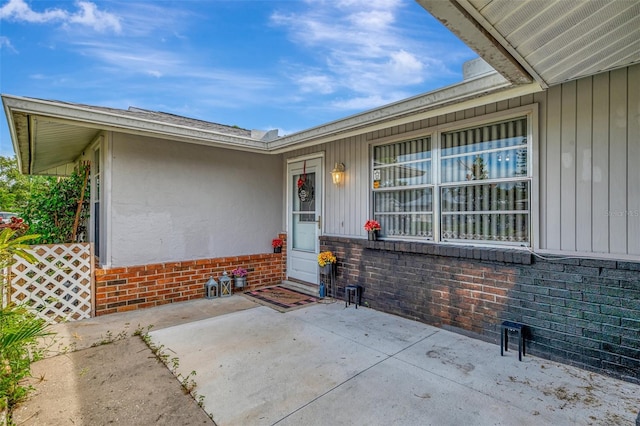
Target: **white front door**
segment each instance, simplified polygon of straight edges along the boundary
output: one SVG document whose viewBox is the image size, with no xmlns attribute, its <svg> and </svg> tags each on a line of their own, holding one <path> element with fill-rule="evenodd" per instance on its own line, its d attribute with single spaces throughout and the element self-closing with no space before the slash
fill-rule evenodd
<svg viewBox="0 0 640 426">
<path fill-rule="evenodd" d="M 319 237 L 321 229 L 322 193 L 322 158 L 311 158 L 305 160 L 290 162 L 287 169 L 288 227 L 287 275 L 291 279 L 318 285 L 318 273 L 317 256 L 319 252 Z"/>
</svg>

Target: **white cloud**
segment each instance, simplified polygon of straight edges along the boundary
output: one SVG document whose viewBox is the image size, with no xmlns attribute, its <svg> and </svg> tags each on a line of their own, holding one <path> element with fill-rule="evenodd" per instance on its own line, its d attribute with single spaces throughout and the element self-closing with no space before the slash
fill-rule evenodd
<svg viewBox="0 0 640 426">
<path fill-rule="evenodd" d="M 81 54 L 96 59 L 109 67 L 114 69 L 116 73 L 129 74 L 133 74 L 137 73 L 151 75 L 157 77 L 162 74 L 168 74 L 179 73 L 186 66 L 181 58 L 172 52 L 159 50 L 135 44 L 117 44 L 99 41 L 86 41 L 74 43 L 74 46 L 79 50 Z"/>
<path fill-rule="evenodd" d="M 301 93 L 314 92 L 325 94 L 341 94 L 345 98 L 332 104 L 337 108 L 355 110 L 379 106 L 389 101 L 398 100 L 401 94 L 411 93 L 410 86 L 420 85 L 434 75 L 431 71 L 446 69 L 441 58 L 436 57 L 437 51 L 429 54 L 428 41 L 417 38 L 401 24 L 400 14 L 407 4 L 397 0 L 342 0 L 333 2 L 325 1 L 307 2 L 307 8 L 302 12 L 273 13 L 271 17 L 272 24 L 285 28 L 293 42 L 302 45 L 318 63 L 296 65 L 297 73 L 291 76 Z M 319 74 L 317 68 L 323 68 Z"/>
<path fill-rule="evenodd" d="M 385 95 L 373 94 L 369 96 L 355 97 L 348 99 L 332 101 L 332 106 L 335 108 L 345 110 L 365 110 L 379 107 L 408 97 L 408 93 L 398 92 Z"/>
<path fill-rule="evenodd" d="M 402 80 L 408 84 L 420 83 L 423 79 L 423 73 L 424 65 L 415 55 L 403 50 L 390 53 L 390 58 L 386 66 L 388 72 L 392 79 Z"/>
<path fill-rule="evenodd" d="M 150 48 L 143 44 L 129 44 L 125 45 L 110 43 L 102 41 L 85 41 L 74 44 L 81 54 L 98 60 L 113 79 L 126 78 L 136 74 L 160 78 L 167 84 L 184 86 L 197 87 L 197 92 L 204 97 L 206 93 L 212 93 L 212 97 L 224 92 L 230 103 L 239 98 L 233 92 L 249 94 L 252 90 L 260 90 L 271 87 L 273 83 L 270 79 L 260 74 L 260 70 L 256 70 L 255 73 L 241 70 L 217 69 L 200 63 L 181 51 L 173 51 Z"/>
<path fill-rule="evenodd" d="M 347 19 L 356 27 L 365 29 L 369 31 L 374 30 L 379 31 L 382 29 L 388 28 L 395 20 L 393 13 L 387 10 L 371 10 L 373 11 L 358 12 L 348 16 Z"/>
<path fill-rule="evenodd" d="M 62 21 L 67 18 L 67 14 L 65 11 L 58 9 L 49 9 L 44 12 L 34 12 L 24 0 L 10 0 L 9 2 L 0 8 L 0 19 L 8 19 L 17 21 L 21 21 L 33 23 L 42 23 L 54 21 Z"/>
<path fill-rule="evenodd" d="M 13 21 L 33 23 L 50 23 L 60 22 L 64 25 L 77 24 L 92 28 L 96 31 L 101 32 L 112 30 L 118 34 L 121 30 L 120 18 L 113 14 L 106 12 L 100 11 L 94 3 L 83 1 L 75 2 L 80 11 L 73 13 L 58 8 L 48 9 L 43 12 L 34 11 L 24 0 L 11 0 L 0 8 L 0 19 L 13 20 Z"/>
<path fill-rule="evenodd" d="M 127 2 L 126 6 L 122 4 L 118 5 L 118 12 L 122 28 L 122 33 L 131 38 L 136 38 L 145 37 L 159 33 L 162 34 L 157 38 L 165 40 L 170 37 L 174 37 L 178 39 L 186 40 L 186 37 L 181 33 L 189 30 L 196 17 L 193 12 L 185 8 L 180 8 L 180 3 L 158 2 L 147 3 L 145 2 Z"/>
<path fill-rule="evenodd" d="M 335 83 L 331 79 L 331 77 L 326 75 L 312 74 L 308 74 L 296 78 L 296 83 L 300 88 L 301 92 L 306 93 L 312 93 L 329 94 L 335 91 L 334 90 Z"/>
<path fill-rule="evenodd" d="M 67 22 L 76 23 L 94 28 L 97 32 L 105 32 L 111 29 L 116 33 L 121 32 L 121 25 L 120 20 L 116 15 L 98 10 L 95 4 L 90 2 L 80 1 L 76 3 L 81 10 L 78 12 L 70 15 Z"/>
<path fill-rule="evenodd" d="M 3 49 L 7 49 L 13 53 L 17 53 L 17 51 L 13 45 L 12 44 L 9 38 L 4 36 L 0 36 L 0 49 L 5 50 Z"/>
</svg>

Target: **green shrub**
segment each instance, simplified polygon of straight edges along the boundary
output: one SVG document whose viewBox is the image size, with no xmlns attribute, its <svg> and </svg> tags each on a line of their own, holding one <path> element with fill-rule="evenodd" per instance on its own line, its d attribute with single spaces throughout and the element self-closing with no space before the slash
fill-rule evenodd
<svg viewBox="0 0 640 426">
<path fill-rule="evenodd" d="M 13 305 L 5 307 L 0 310 L 0 410 L 8 409 L 10 421 L 13 409 L 18 403 L 24 400 L 33 388 L 24 381 L 30 376 L 31 363 L 42 358 L 42 352 L 38 347 L 38 338 L 46 335 L 47 322 L 38 318 L 23 307 Z"/>
<path fill-rule="evenodd" d="M 48 335 L 46 322 L 38 318 L 24 307 L 4 302 L 0 311 L 0 411 L 8 410 L 8 424 L 12 423 L 11 416 L 15 405 L 24 400 L 33 388 L 24 381 L 30 376 L 30 367 L 32 362 L 41 358 L 43 353 L 37 348 L 38 338 Z M 0 294 L 4 296 L 7 292 L 9 284 L 6 277 L 1 272 L 14 263 L 14 254 L 32 262 L 36 261 L 25 242 L 37 239 L 39 235 L 28 235 L 16 237 L 16 231 L 8 228 L 0 231 Z"/>
<path fill-rule="evenodd" d="M 41 236 L 34 242 L 41 244 L 51 244 L 77 242 L 78 229 L 74 229 L 76 224 L 82 229 L 86 224 L 89 216 L 89 190 L 88 179 L 89 165 L 83 165 L 69 177 L 55 178 L 49 177 L 38 185 L 33 187 L 29 195 L 29 199 L 21 215 L 27 223 L 31 232 Z M 77 210 L 80 204 L 79 216 Z"/>
</svg>

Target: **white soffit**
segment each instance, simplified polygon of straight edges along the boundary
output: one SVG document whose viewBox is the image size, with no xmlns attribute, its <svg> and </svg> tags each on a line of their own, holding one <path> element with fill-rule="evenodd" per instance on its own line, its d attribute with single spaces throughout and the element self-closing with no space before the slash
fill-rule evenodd
<svg viewBox="0 0 640 426">
<path fill-rule="evenodd" d="M 640 2 L 636 0 L 525 0 L 521 1 L 505 0 L 417 0 L 443 22 L 449 18 L 446 13 L 437 13 L 444 8 L 438 3 L 447 3 L 465 11 L 471 19 L 466 26 L 456 22 L 456 29 L 451 29 L 458 35 L 467 33 L 470 26 L 480 26 L 507 51 L 545 87 L 634 64 L 640 62 Z M 482 40 L 465 37 L 464 41 L 472 48 L 476 50 L 484 44 Z M 481 54 L 485 60 L 502 73 L 500 64 Z"/>
</svg>

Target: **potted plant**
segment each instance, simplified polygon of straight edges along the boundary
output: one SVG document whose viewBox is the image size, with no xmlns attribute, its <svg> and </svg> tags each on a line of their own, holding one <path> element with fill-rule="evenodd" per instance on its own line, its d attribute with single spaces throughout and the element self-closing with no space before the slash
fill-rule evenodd
<svg viewBox="0 0 640 426">
<path fill-rule="evenodd" d="M 337 261 L 337 259 L 334 254 L 330 251 L 325 251 L 318 254 L 318 263 L 323 273 L 328 274 L 330 273 L 333 266 Z"/>
<path fill-rule="evenodd" d="M 274 253 L 281 253 L 283 244 L 283 240 L 279 238 L 276 238 L 272 240 L 272 245 Z"/>
<path fill-rule="evenodd" d="M 381 227 L 379 222 L 375 220 L 370 219 L 365 222 L 364 228 L 368 233 L 368 239 L 373 241 L 377 240 L 379 231 L 380 231 Z"/>
<path fill-rule="evenodd" d="M 237 267 L 236 269 L 232 270 L 232 274 L 234 278 L 234 283 L 235 287 L 240 288 L 242 288 L 246 286 L 247 275 L 248 273 L 246 269 L 241 267 Z"/>
</svg>

